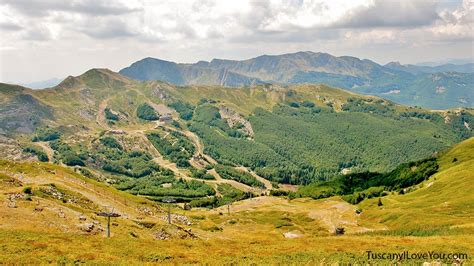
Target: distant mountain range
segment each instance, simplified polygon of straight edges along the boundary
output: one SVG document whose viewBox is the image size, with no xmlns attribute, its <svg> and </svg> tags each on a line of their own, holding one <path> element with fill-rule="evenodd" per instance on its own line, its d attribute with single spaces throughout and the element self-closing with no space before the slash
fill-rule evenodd
<svg viewBox="0 0 474 266">
<path fill-rule="evenodd" d="M 449 72 L 470 73 L 474 73 L 474 63 L 463 64 L 459 65 L 453 64 L 444 64 L 436 66 L 426 66 L 407 64 L 408 65 L 403 65 L 398 62 L 390 62 L 384 66 L 396 70 L 419 74 L 422 73 L 428 73 Z"/>
<path fill-rule="evenodd" d="M 124 75 L 137 80 L 161 80 L 177 85 L 218 85 L 232 87 L 247 86 L 270 83 L 289 84 L 312 83 L 321 83 L 361 93 L 380 96 L 400 103 L 415 106 L 420 106 L 433 109 L 443 109 L 474 106 L 474 63 L 461 65 L 447 64 L 433 67 L 414 65 L 404 65 L 394 62 L 384 65 L 378 64 L 370 60 L 347 56 L 336 57 L 326 53 L 304 52 L 299 52 L 290 54 L 276 55 L 265 55 L 243 61 L 215 59 L 209 62 L 203 60 L 193 64 L 183 64 L 152 58 L 146 58 L 136 62 L 119 72 Z"/>
<path fill-rule="evenodd" d="M 24 86 L 28 88 L 37 89 L 41 89 L 53 87 L 59 84 L 64 79 L 55 78 L 51 78 L 51 79 L 39 81 L 37 81 L 29 83 L 22 83 L 18 85 Z"/>
</svg>

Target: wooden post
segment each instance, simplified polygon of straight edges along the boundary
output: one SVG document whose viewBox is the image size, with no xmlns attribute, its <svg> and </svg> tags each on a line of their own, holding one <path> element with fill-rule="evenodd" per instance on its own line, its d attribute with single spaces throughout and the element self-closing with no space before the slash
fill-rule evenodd
<svg viewBox="0 0 474 266">
<path fill-rule="evenodd" d="M 168 203 L 168 222 L 170 225 L 172 221 L 171 218 L 171 204 L 176 202 L 176 200 L 174 198 L 170 197 L 169 198 L 165 198 L 161 201 L 167 203 Z"/>
<path fill-rule="evenodd" d="M 171 224 L 171 204 L 168 204 L 168 223 Z"/>
<path fill-rule="evenodd" d="M 107 216 L 107 237 L 110 238 L 110 216 Z"/>
</svg>

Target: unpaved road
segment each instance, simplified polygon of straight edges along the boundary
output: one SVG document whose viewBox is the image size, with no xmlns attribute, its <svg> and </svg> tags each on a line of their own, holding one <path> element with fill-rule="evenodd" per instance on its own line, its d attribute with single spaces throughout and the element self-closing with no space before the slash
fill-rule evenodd
<svg viewBox="0 0 474 266">
<path fill-rule="evenodd" d="M 109 127 L 106 121 L 105 114 L 105 110 L 107 107 L 108 102 L 110 98 L 111 97 L 109 97 L 105 99 L 99 104 L 97 113 L 96 120 L 97 124 L 104 128 L 105 129 L 109 129 Z"/>
<path fill-rule="evenodd" d="M 191 140 L 196 148 L 194 155 L 195 157 L 199 156 L 199 155 L 203 157 L 211 164 L 217 164 L 217 161 L 215 160 L 210 156 L 205 154 L 203 146 L 198 136 L 194 133 L 188 130 L 179 130 L 175 128 L 169 126 L 165 124 L 166 125 L 159 125 L 162 127 L 168 130 L 178 132 L 183 134 Z"/>
<path fill-rule="evenodd" d="M 270 181 L 256 174 L 256 173 L 249 169 L 243 166 L 239 166 L 241 167 L 236 167 L 236 169 L 244 171 L 250 174 L 256 178 L 256 179 L 264 184 L 267 190 L 271 190 L 273 187 Z"/>
<path fill-rule="evenodd" d="M 49 146 L 48 142 L 36 142 L 36 144 L 42 148 L 47 155 L 50 162 L 51 160 L 52 162 L 54 154 L 54 150 Z"/>
</svg>

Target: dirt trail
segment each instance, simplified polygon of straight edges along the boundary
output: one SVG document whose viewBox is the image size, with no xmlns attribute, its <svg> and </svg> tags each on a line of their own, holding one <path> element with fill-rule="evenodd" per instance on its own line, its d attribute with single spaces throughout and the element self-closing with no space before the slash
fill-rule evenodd
<svg viewBox="0 0 474 266">
<path fill-rule="evenodd" d="M 106 129 L 109 129 L 109 127 L 106 121 L 105 114 L 105 110 L 107 107 L 108 102 L 110 99 L 110 97 L 109 97 L 105 99 L 99 104 L 97 113 L 96 120 L 97 124 Z"/>
<path fill-rule="evenodd" d="M 202 156 L 203 157 L 211 164 L 217 164 L 217 161 L 215 160 L 210 156 L 205 154 L 203 146 L 198 136 L 194 133 L 188 130 L 179 130 L 170 126 L 164 124 L 160 126 L 168 130 L 178 132 L 183 134 L 187 137 L 192 141 L 196 148 L 194 155 L 194 157 Z"/>
<path fill-rule="evenodd" d="M 256 173 L 249 169 L 243 166 L 239 166 L 241 167 L 237 167 L 235 168 L 246 172 L 250 174 L 256 178 L 256 179 L 264 184 L 267 190 L 271 190 L 273 187 L 270 181 L 256 174 Z"/>
<path fill-rule="evenodd" d="M 233 180 L 222 179 L 213 168 L 209 173 L 216 177 L 216 180 L 203 180 L 190 177 L 189 173 L 187 170 L 177 167 L 176 164 L 164 158 L 159 152 L 149 141 L 142 133 L 141 136 L 147 142 L 150 149 L 154 157 L 153 161 L 161 166 L 170 170 L 174 172 L 177 178 L 181 178 L 189 181 L 191 180 L 198 181 L 202 181 L 214 187 L 218 184 L 225 183 L 231 185 L 236 188 L 245 192 L 260 192 L 260 189 L 251 187 L 247 185 L 237 182 Z M 135 132 L 136 135 L 141 133 Z"/>
<path fill-rule="evenodd" d="M 194 133 L 190 131 L 186 130 L 187 131 L 183 131 L 183 132 L 186 136 L 192 140 L 195 145 L 197 149 L 196 148 L 195 156 L 202 155 L 209 163 L 214 164 L 218 164 L 216 163 L 218 162 L 208 155 L 204 153 L 204 149 L 202 145 L 198 136 Z"/>
<path fill-rule="evenodd" d="M 52 161 L 53 159 L 54 154 L 54 150 L 49 146 L 48 142 L 37 142 L 36 144 L 42 148 L 44 150 L 48 157 L 49 161 Z"/>
<path fill-rule="evenodd" d="M 136 130 L 134 131 L 126 131 L 131 135 L 139 136 L 143 140 L 144 144 L 148 147 L 153 157 L 153 161 L 161 166 L 170 170 L 174 172 L 177 178 L 181 178 L 187 180 L 202 181 L 214 187 L 218 184 L 222 184 L 223 183 L 231 185 L 236 188 L 242 191 L 247 192 L 261 193 L 264 191 L 261 189 L 252 187 L 238 182 L 233 180 L 223 179 L 217 174 L 214 169 L 210 170 L 209 173 L 216 177 L 216 180 L 202 180 L 191 177 L 188 171 L 184 169 L 177 167 L 176 164 L 164 158 L 148 139 L 145 134 L 143 130 Z M 199 143 L 198 139 L 194 139 L 198 142 Z M 191 133 L 197 138 L 191 131 Z M 171 129 L 174 130 L 178 131 L 175 129 Z"/>
<path fill-rule="evenodd" d="M 176 175 L 176 178 L 182 178 L 186 180 L 197 180 L 202 181 L 216 188 L 218 184 L 225 183 L 245 192 L 263 193 L 262 189 L 251 187 L 233 180 L 222 179 L 213 169 L 210 173 L 215 176 L 217 180 L 201 180 L 192 178 L 187 170 L 177 167 L 176 164 L 164 158 L 148 139 L 146 135 L 145 131 L 154 128 L 149 126 L 145 129 L 133 130 L 124 130 L 128 135 L 139 137 L 148 148 L 153 157 L 153 161 L 161 166 L 170 170 Z M 194 157 L 202 156 L 207 161 L 212 164 L 217 164 L 217 161 L 205 154 L 203 146 L 198 136 L 194 133 L 188 130 L 179 130 L 164 123 L 157 122 L 153 125 L 172 131 L 175 131 L 183 134 L 192 141 L 196 148 L 194 155 L 190 163 L 195 167 L 199 169 L 203 169 L 203 165 L 195 161 Z M 97 117 L 97 123 L 106 129 L 110 129 L 105 120 L 105 113 L 104 111 L 107 106 L 108 98 L 100 102 Z M 169 108 L 165 110 L 162 104 L 158 105 L 151 102 L 149 104 L 156 110 L 161 112 L 168 111 L 176 112 Z M 256 178 L 263 182 L 267 188 L 271 188 L 271 183 L 260 177 L 256 176 Z"/>
</svg>

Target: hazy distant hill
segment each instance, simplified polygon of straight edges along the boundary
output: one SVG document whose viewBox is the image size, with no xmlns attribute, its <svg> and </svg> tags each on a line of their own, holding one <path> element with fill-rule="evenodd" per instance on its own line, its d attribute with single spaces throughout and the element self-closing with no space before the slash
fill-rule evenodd
<svg viewBox="0 0 474 266">
<path fill-rule="evenodd" d="M 267 83 L 295 84 L 304 83 L 321 83 L 346 89 L 357 92 L 376 95 L 405 104 L 437 109 L 444 109 L 456 107 L 474 107 L 474 85 L 473 64 L 457 65 L 444 65 L 436 67 L 430 67 L 390 63 L 384 66 L 370 60 L 347 56 L 336 57 L 326 53 L 299 52 L 297 53 L 269 56 L 265 55 L 243 61 L 215 59 L 209 62 L 203 61 L 193 64 L 182 64 L 150 58 L 143 59 L 120 71 L 123 75 L 140 80 L 160 80 L 179 85 L 220 85 L 232 87 L 236 87 Z"/>
<path fill-rule="evenodd" d="M 390 62 L 384 66 L 395 70 L 399 70 L 408 72 L 413 73 L 426 73 L 449 72 L 470 73 L 474 73 L 474 63 L 470 63 L 458 65 L 454 64 L 446 64 L 435 66 L 426 66 L 407 64 L 408 65 L 403 65 L 398 62 Z"/>
<path fill-rule="evenodd" d="M 36 89 L 41 89 L 53 87 L 59 84 L 62 80 L 63 79 L 55 78 L 51 78 L 51 79 L 39 81 L 37 81 L 29 83 L 19 84 L 21 85 L 29 88 Z"/>
</svg>

